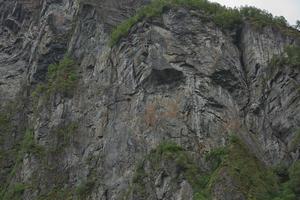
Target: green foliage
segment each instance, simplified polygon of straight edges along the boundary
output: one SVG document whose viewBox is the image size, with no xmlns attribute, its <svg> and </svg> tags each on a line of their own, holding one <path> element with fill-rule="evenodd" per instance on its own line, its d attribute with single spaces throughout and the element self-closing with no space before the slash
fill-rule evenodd
<svg viewBox="0 0 300 200">
<path fill-rule="evenodd" d="M 44 148 L 39 145 L 35 142 L 33 131 L 29 130 L 27 130 L 24 136 L 23 140 L 21 144 L 21 148 L 19 153 L 19 157 L 22 158 L 27 153 L 33 154 L 39 156 L 43 155 L 44 152 Z"/>
<path fill-rule="evenodd" d="M 239 9 L 235 9 L 224 7 L 217 3 L 210 2 L 207 0 L 154 0 L 147 5 L 138 10 L 134 16 L 130 18 L 123 22 L 115 28 L 112 32 L 110 42 L 111 46 L 115 45 L 119 40 L 122 37 L 126 36 L 133 25 L 142 20 L 146 18 L 149 18 L 161 15 L 163 12 L 165 7 L 176 7 L 183 6 L 195 9 L 199 9 L 205 12 L 211 19 L 214 22 L 219 26 L 224 29 L 230 29 L 239 28 L 243 21 L 244 20 L 248 20 L 252 22 L 252 24 L 260 28 L 267 26 L 274 26 L 287 33 L 299 35 L 298 31 L 292 29 L 288 27 L 288 23 L 284 17 L 275 17 L 271 14 L 263 10 L 258 9 L 254 7 L 243 7 Z"/>
<path fill-rule="evenodd" d="M 75 133 L 78 129 L 78 124 L 75 122 L 70 122 L 70 123 L 63 125 L 60 126 L 51 131 L 51 133 L 55 138 L 56 144 L 50 149 L 48 153 L 53 153 L 58 154 L 56 153 L 61 153 L 64 148 L 71 144 L 72 138 Z"/>
<path fill-rule="evenodd" d="M 228 29 L 232 29 L 239 26 L 242 22 L 242 18 L 239 12 L 239 10 L 235 9 L 228 8 L 226 9 L 223 8 L 219 10 L 221 11 L 215 13 L 213 19 L 216 24 L 222 28 Z"/>
<path fill-rule="evenodd" d="M 162 143 L 157 147 L 156 152 L 160 154 L 169 153 L 177 153 L 183 151 L 183 148 L 179 146 L 178 145 L 171 142 L 164 142 Z"/>
<path fill-rule="evenodd" d="M 162 166 L 161 163 L 165 161 L 174 162 L 179 170 L 182 172 L 186 180 L 190 183 L 193 188 L 194 192 L 194 199 L 197 200 L 206 199 L 210 199 L 210 197 L 206 190 L 206 186 L 209 181 L 209 175 L 201 171 L 183 148 L 174 143 L 170 142 L 163 142 L 154 150 L 150 153 L 142 163 L 140 163 L 135 172 L 133 180 L 133 184 L 131 190 L 131 191 L 136 192 L 143 196 L 147 196 L 145 189 L 147 183 L 145 181 L 149 175 L 146 172 L 144 168 L 145 162 L 149 161 L 154 172 L 156 172 L 160 170 Z"/>
<path fill-rule="evenodd" d="M 27 187 L 25 184 L 19 183 L 15 183 L 14 185 L 9 188 L 9 190 L 3 198 L 3 200 L 20 200 L 24 192 Z"/>
<path fill-rule="evenodd" d="M 300 194 L 300 161 L 295 162 L 290 168 L 289 171 L 289 179 L 290 179 L 288 183 L 289 186 L 293 192 L 299 196 Z"/>
<path fill-rule="evenodd" d="M 5 133 L 9 132 L 11 130 L 11 126 L 9 116 L 6 115 L 8 114 L 0 113 L 0 131 L 2 134 Z"/>
<path fill-rule="evenodd" d="M 58 63 L 49 65 L 47 75 L 47 82 L 44 84 L 39 84 L 36 88 L 32 95 L 34 98 L 40 97 L 39 96 L 44 94 L 47 98 L 48 97 L 54 94 L 59 93 L 65 96 L 70 96 L 72 95 L 77 83 L 78 78 L 77 65 L 74 60 L 66 56 Z"/>
<path fill-rule="evenodd" d="M 37 98 L 42 94 L 47 92 L 47 85 L 43 84 L 38 84 L 35 89 L 32 93 L 32 97 L 35 98 Z"/>
<path fill-rule="evenodd" d="M 287 64 L 292 66 L 293 67 L 298 67 L 299 69 L 300 65 L 300 47 L 298 46 L 289 46 L 285 48 L 285 51 L 287 55 Z"/>
<path fill-rule="evenodd" d="M 238 185 L 240 191 L 245 195 L 247 199 L 253 199 L 262 200 L 269 199 L 273 193 L 277 190 L 277 180 L 275 175 L 267 168 L 253 155 L 242 141 L 236 138 L 231 140 L 231 143 L 228 147 L 228 154 L 220 166 L 220 168 L 225 169 Z"/>
<path fill-rule="evenodd" d="M 52 93 L 58 92 L 63 93 L 67 93 L 73 89 L 77 79 L 78 78 L 75 69 L 76 63 L 71 59 L 67 57 L 66 57 L 57 64 L 53 64 L 49 66 L 47 77 L 48 75 L 49 89 Z"/>
<path fill-rule="evenodd" d="M 12 132 L 14 127 L 12 121 L 13 121 L 13 117 L 17 114 L 20 109 L 21 106 L 19 102 L 10 102 L 4 105 L 0 105 L 0 145 L 3 143 L 7 135 L 8 137 Z"/>
<path fill-rule="evenodd" d="M 285 179 L 281 180 L 281 182 L 279 192 L 276 193 L 276 198 L 275 196 L 274 200 L 296 200 L 300 195 L 300 161 L 296 161 L 289 169 L 286 168 L 281 170 L 279 174 L 278 172 L 278 171 L 274 171 L 280 176 L 282 176 L 282 174 L 285 176 L 289 175 L 287 180 Z"/>
<path fill-rule="evenodd" d="M 210 164 L 212 171 L 213 169 L 213 171 L 217 169 L 223 161 L 225 156 L 228 154 L 227 151 L 228 150 L 224 147 L 220 148 L 218 148 L 211 151 L 207 154 L 206 153 L 205 160 Z"/>
<path fill-rule="evenodd" d="M 269 26 L 267 25 L 278 26 L 287 27 L 288 25 L 287 21 L 284 17 L 280 16 L 281 17 L 275 17 L 270 13 L 267 12 L 267 11 L 256 8 L 251 6 L 250 7 L 246 6 L 248 7 L 244 7 L 240 8 L 240 14 L 245 18 L 250 20 L 253 24 L 258 26 L 260 27 Z"/>
<path fill-rule="evenodd" d="M 40 195 L 37 199 L 38 200 L 72 200 L 73 198 L 72 190 L 67 188 L 60 188 L 56 187 L 52 189 L 48 194 L 44 195 Z"/>
<path fill-rule="evenodd" d="M 77 130 L 78 128 L 78 124 L 74 122 L 71 122 L 66 125 L 61 127 L 60 127 L 55 130 L 54 131 L 55 134 L 60 142 L 64 144 L 69 144 L 70 142 L 71 137 L 72 137 Z"/>
<path fill-rule="evenodd" d="M 165 0 L 157 0 L 153 1 L 149 4 L 145 6 L 138 10 L 136 14 L 132 17 L 126 20 L 120 24 L 112 31 L 110 41 L 110 45 L 112 46 L 116 44 L 119 40 L 122 37 L 126 36 L 128 33 L 131 27 L 139 21 L 144 18 L 148 18 L 160 15 L 163 11 L 163 8 L 167 5 L 167 1 Z"/>
<path fill-rule="evenodd" d="M 299 30 L 300 30 L 300 20 L 297 20 L 295 26 L 294 27 Z"/>
<path fill-rule="evenodd" d="M 271 59 L 270 64 L 272 66 L 282 66 L 287 65 L 296 68 L 300 68 L 300 47 L 298 46 L 287 46 L 286 48 L 285 46 L 284 52 L 280 55 L 276 55 Z"/>
<path fill-rule="evenodd" d="M 266 200 L 295 200 L 300 194 L 300 161 L 298 161 L 289 168 L 285 165 L 280 165 L 273 169 L 268 168 L 254 156 L 240 139 L 235 136 L 231 136 L 229 146 L 224 149 L 215 149 L 206 156 L 207 160 L 215 162 L 217 167 L 213 168 L 214 172 L 210 177 L 210 187 L 212 187 L 214 183 L 218 181 L 220 176 L 219 171 L 226 170 L 237 184 L 240 191 L 245 195 L 247 199 Z"/>
<path fill-rule="evenodd" d="M 23 190 L 27 189 L 25 188 L 27 187 L 20 187 L 23 185 L 21 184 L 11 185 L 9 181 L 15 176 L 18 169 L 19 169 L 21 162 L 22 164 L 23 159 L 26 154 L 31 154 L 31 155 L 40 157 L 43 156 L 45 151 L 43 147 L 39 145 L 35 142 L 33 131 L 27 129 L 19 145 L 16 146 L 13 150 L 13 155 L 16 159 L 13 166 L 12 166 L 10 171 L 9 172 L 8 178 L 7 182 L 3 182 L 0 191 L 0 198 L 1 198 L 5 200 L 15 199 L 11 196 L 17 196 L 15 195 L 20 194 L 21 189 L 20 188 L 24 188 Z M 20 198 L 15 198 L 18 199 Z"/>
<path fill-rule="evenodd" d="M 90 194 L 91 194 L 92 191 L 95 185 L 95 181 L 93 180 L 87 180 L 89 181 L 82 182 L 76 189 L 76 193 L 79 198 L 83 200 L 87 198 L 86 197 Z"/>
<path fill-rule="evenodd" d="M 293 151 L 297 149 L 298 146 L 299 148 L 300 142 L 300 128 L 295 134 L 293 137 L 289 146 L 289 151 Z"/>
<path fill-rule="evenodd" d="M 147 197 L 146 189 L 149 180 L 155 175 L 149 169 L 153 170 L 154 172 L 161 171 L 163 167 L 169 166 L 168 162 L 175 163 L 177 169 L 183 173 L 184 177 L 193 187 L 195 200 L 207 200 L 211 199 L 211 190 L 215 183 L 219 182 L 222 178 L 224 170 L 229 175 L 236 185 L 237 189 L 248 199 L 265 200 L 295 200 L 300 194 L 300 160 L 289 168 L 283 164 L 274 169 L 268 168 L 251 153 L 247 147 L 238 137 L 233 135 L 231 136 L 229 145 L 225 147 L 213 150 L 205 156 L 206 161 L 211 167 L 211 171 L 202 171 L 183 148 L 174 143 L 164 142 L 161 144 L 147 156 L 143 162 L 139 164 L 135 172 L 132 184 L 129 191 L 135 194 L 138 193 L 143 197 Z M 230 187 L 225 185 L 223 187 Z"/>
<path fill-rule="evenodd" d="M 278 178 L 279 183 L 280 182 L 284 182 L 288 180 L 289 178 L 288 170 L 288 166 L 285 164 L 281 164 L 283 163 L 279 164 L 273 168 L 274 175 L 275 174 L 276 174 Z"/>
<path fill-rule="evenodd" d="M 0 145 L 2 145 L 5 141 L 6 134 L 10 133 L 12 129 L 12 124 L 11 124 L 9 116 L 6 114 L 1 112 L 0 115 Z M 4 157 L 0 155 L 0 163 L 2 159 L 3 157 L 4 159 Z M 0 151 L 1 153 L 1 148 Z"/>
</svg>

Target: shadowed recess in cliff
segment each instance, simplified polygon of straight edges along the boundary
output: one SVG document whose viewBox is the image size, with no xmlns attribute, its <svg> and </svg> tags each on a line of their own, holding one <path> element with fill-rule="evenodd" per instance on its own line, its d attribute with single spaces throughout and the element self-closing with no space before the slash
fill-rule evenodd
<svg viewBox="0 0 300 200">
<path fill-rule="evenodd" d="M 142 83 L 142 87 L 147 91 L 151 93 L 152 92 L 158 89 L 158 90 L 165 91 L 171 89 L 177 88 L 186 81 L 185 77 L 183 73 L 183 72 L 177 70 L 172 68 L 168 68 L 166 69 L 152 69 L 150 74 L 149 75 Z"/>
</svg>

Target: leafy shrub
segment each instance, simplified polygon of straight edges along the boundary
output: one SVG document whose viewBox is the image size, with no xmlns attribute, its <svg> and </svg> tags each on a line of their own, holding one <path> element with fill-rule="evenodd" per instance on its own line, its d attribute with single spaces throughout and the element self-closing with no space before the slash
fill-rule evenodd
<svg viewBox="0 0 300 200">
<path fill-rule="evenodd" d="M 116 27 L 112 32 L 110 40 L 110 45 L 113 46 L 118 42 L 120 38 L 126 36 L 133 25 L 145 18 L 149 18 L 161 15 L 163 12 L 165 7 L 174 7 L 183 6 L 196 9 L 199 9 L 205 12 L 216 24 L 222 28 L 227 29 L 239 28 L 239 26 L 243 23 L 243 19 L 251 21 L 253 25 L 258 26 L 259 28 L 270 25 L 278 28 L 286 32 L 286 33 L 299 35 L 299 32 L 288 27 L 287 21 L 283 16 L 278 17 L 274 16 L 266 11 L 258 9 L 254 7 L 242 7 L 239 9 L 228 8 L 217 3 L 210 2 L 207 0 L 154 0 L 147 5 L 138 10 L 135 15 L 130 18 L 126 20 Z"/>
<path fill-rule="evenodd" d="M 76 64 L 73 60 L 67 57 L 66 57 L 57 64 L 53 64 L 49 66 L 47 75 L 49 86 L 49 90 L 53 93 L 57 92 L 66 94 L 73 89 L 77 79 L 78 79 L 76 72 L 76 67 L 75 69 Z"/>
<path fill-rule="evenodd" d="M 228 10 L 224 10 L 221 12 L 216 13 L 214 17 L 214 22 L 222 28 L 229 29 L 234 29 L 232 28 L 237 27 L 242 23 L 242 19 L 238 10 L 234 9 L 226 9 Z"/>
<path fill-rule="evenodd" d="M 170 162 L 174 162 L 179 170 L 182 172 L 185 178 L 191 185 L 194 191 L 194 195 L 196 200 L 206 199 L 210 199 L 209 195 L 206 190 L 206 186 L 209 180 L 209 176 L 201 171 L 185 150 L 181 147 L 175 143 L 171 142 L 163 142 L 154 150 L 147 156 L 143 162 L 139 164 L 135 172 L 133 179 L 133 184 L 131 188 L 130 187 L 131 192 L 137 193 L 141 196 L 146 198 L 147 194 L 145 189 L 147 182 L 145 182 L 150 175 L 147 170 L 147 173 L 144 168 L 146 162 L 149 162 L 151 166 L 150 168 L 155 172 L 160 171 L 162 166 L 161 164 L 165 161 Z"/>
<path fill-rule="evenodd" d="M 67 147 L 71 144 L 73 136 L 76 132 L 78 129 L 78 124 L 74 122 L 68 122 L 70 123 L 60 125 L 51 131 L 51 133 L 55 138 L 55 142 L 50 149 L 48 149 L 47 153 L 53 154 L 57 154 L 63 152 L 63 149 Z"/>
<path fill-rule="evenodd" d="M 27 187 L 25 184 L 19 183 L 15 183 L 14 185 L 10 186 L 10 187 L 8 191 L 2 198 L 4 198 L 1 200 L 20 200 L 24 192 Z"/>
<path fill-rule="evenodd" d="M 210 151 L 205 157 L 206 161 L 212 166 L 210 171 L 202 171 L 193 161 L 185 150 L 176 144 L 171 142 L 163 142 L 144 159 L 138 166 L 135 172 L 132 185 L 129 192 L 137 192 L 145 198 L 147 181 L 153 175 L 149 169 L 156 171 L 161 170 L 161 162 L 168 161 L 175 162 L 179 170 L 183 171 L 184 178 L 192 185 L 194 192 L 194 200 L 207 200 L 211 199 L 211 190 L 214 184 L 220 180 L 222 174 L 221 172 L 225 170 L 234 181 L 239 191 L 243 193 L 246 199 L 267 200 L 296 200 L 300 195 L 300 161 L 295 162 L 291 167 L 285 165 L 281 165 L 273 169 L 267 167 L 253 154 L 249 150 L 245 144 L 236 136 L 232 134 L 229 144 L 225 147 L 220 148 Z M 168 165 L 164 162 L 163 166 Z M 147 160 L 150 164 L 146 164 Z"/>
<path fill-rule="evenodd" d="M 34 92 L 32 94 L 33 97 L 38 97 L 42 94 L 44 94 L 48 97 L 56 93 L 59 93 L 65 96 L 69 96 L 72 95 L 78 79 L 77 65 L 74 60 L 66 56 L 58 63 L 49 65 L 47 75 L 47 80 L 45 84 L 39 84 L 36 88 Z"/>
<path fill-rule="evenodd" d="M 227 154 L 227 149 L 223 147 L 224 148 L 218 148 L 211 151 L 207 154 L 206 153 L 205 159 L 210 165 L 212 170 L 216 170 L 220 165 L 223 162 L 224 158 Z"/>
<path fill-rule="evenodd" d="M 275 17 L 270 13 L 264 10 L 259 9 L 251 6 L 245 6 L 247 7 L 242 7 L 240 8 L 240 12 L 241 16 L 247 19 L 248 19 L 254 24 L 260 27 L 267 26 L 269 25 L 286 27 L 288 26 L 287 20 L 283 17 L 281 16 L 279 17 L 275 16 Z"/>
<path fill-rule="evenodd" d="M 72 190 L 68 188 L 61 188 L 55 187 L 48 193 L 44 195 L 39 195 L 37 199 L 38 200 L 71 200 L 73 199 Z"/>
<path fill-rule="evenodd" d="M 285 48 L 285 51 L 287 55 L 287 64 L 291 65 L 293 67 L 300 67 L 300 47 L 298 46 L 289 46 Z"/>
<path fill-rule="evenodd" d="M 177 153 L 178 152 L 183 151 L 183 148 L 174 143 L 170 142 L 165 142 L 161 143 L 158 147 L 156 151 L 160 153 L 161 154 L 169 152 L 173 153 Z"/>
<path fill-rule="evenodd" d="M 20 198 L 21 193 L 26 189 L 25 185 L 17 183 L 12 187 L 10 184 L 11 179 L 14 177 L 22 162 L 25 155 L 25 154 L 29 154 L 40 157 L 44 155 L 44 148 L 36 143 L 34 137 L 33 131 L 32 131 L 28 129 L 25 133 L 20 144 L 16 145 L 11 151 L 13 151 L 8 153 L 15 158 L 15 161 L 8 173 L 8 178 L 0 184 L 0 199 L 7 200 L 15 199 L 19 200 Z"/>
<path fill-rule="evenodd" d="M 288 173 L 288 180 L 285 180 L 280 183 L 280 188 L 279 192 L 276 193 L 276 198 L 275 196 L 274 200 L 296 200 L 300 195 L 300 161 L 296 161 L 289 169 L 285 169 L 284 172 L 285 174 Z"/>
<path fill-rule="evenodd" d="M 244 143 L 240 139 L 236 138 L 233 140 L 231 140 L 231 143 L 228 147 L 228 155 L 221 165 L 229 172 L 229 174 L 235 181 L 238 185 L 240 191 L 243 192 L 247 199 L 253 199 L 262 200 L 269 199 L 273 193 L 277 190 L 277 179 L 274 173 L 269 169 L 252 154 Z"/>
<path fill-rule="evenodd" d="M 10 102 L 4 105 L 0 105 L 0 144 L 2 144 L 5 136 L 6 136 L 12 132 L 14 127 L 13 120 L 14 116 L 19 113 L 21 109 L 19 108 L 23 105 L 22 104 L 17 98 L 17 100 Z M 21 126 L 20 127 L 21 129 Z"/>
<path fill-rule="evenodd" d="M 4 113 L 0 113 L 0 132 L 2 133 L 6 132 L 5 133 L 9 131 L 11 128 L 10 121 L 9 117 L 5 114 Z"/>
<path fill-rule="evenodd" d="M 44 150 L 43 147 L 42 147 L 35 142 L 33 131 L 29 130 L 27 130 L 24 136 L 23 140 L 21 144 L 21 149 L 20 156 L 23 157 L 25 153 L 31 153 L 37 155 L 42 155 Z"/>
<path fill-rule="evenodd" d="M 273 66 L 279 66 L 288 65 L 295 68 L 300 68 L 300 47 L 298 46 L 288 46 L 286 47 L 285 47 L 284 51 L 282 54 L 273 56 L 273 57 L 270 62 L 270 65 Z"/>
<path fill-rule="evenodd" d="M 298 197 L 300 194 L 300 161 L 295 162 L 290 168 L 289 171 L 289 177 L 290 179 L 288 184 L 289 186 L 295 194 L 297 194 Z"/>
<path fill-rule="evenodd" d="M 78 128 L 78 124 L 74 122 L 71 122 L 66 125 L 61 127 L 60 127 L 55 130 L 54 131 L 55 134 L 60 142 L 64 145 L 65 145 L 70 143 L 70 140 L 73 135 L 77 130 Z"/>
<path fill-rule="evenodd" d="M 76 193 L 80 199 L 84 200 L 92 191 L 95 185 L 95 181 L 94 180 L 91 180 L 83 182 L 76 188 Z"/>
<path fill-rule="evenodd" d="M 297 149 L 298 146 L 299 148 L 300 142 L 300 128 L 295 134 L 291 141 L 290 145 L 289 146 L 289 151 L 293 151 Z"/>
</svg>

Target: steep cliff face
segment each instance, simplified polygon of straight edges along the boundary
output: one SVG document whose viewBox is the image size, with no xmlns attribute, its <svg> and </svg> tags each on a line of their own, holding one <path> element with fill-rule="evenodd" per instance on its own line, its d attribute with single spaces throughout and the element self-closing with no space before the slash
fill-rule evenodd
<svg viewBox="0 0 300 200">
<path fill-rule="evenodd" d="M 229 144 L 229 135 L 235 134 L 242 143 L 228 149 L 232 155 L 240 149 L 243 157 L 254 158 L 245 161 L 245 165 L 252 165 L 260 171 L 279 164 L 291 165 L 300 158 L 299 138 L 300 118 L 299 94 L 300 68 L 286 64 L 270 64 L 273 56 L 282 54 L 287 45 L 299 46 L 299 37 L 285 34 L 273 27 L 258 28 L 246 21 L 239 30 L 223 30 L 196 10 L 184 8 L 167 8 L 162 16 L 144 20 L 134 25 L 129 34 L 112 47 L 108 45 L 110 33 L 113 27 L 131 15 L 135 9 L 148 2 L 140 0 L 116 1 L 95 0 L 83 1 L 55 0 L 26 0 L 9 1 L 1 0 L 0 5 L 0 97 L 1 104 L 0 125 L 0 162 L 1 194 L 3 199 L 142 199 L 207 199 L 201 189 L 201 179 L 213 168 L 205 156 L 209 152 Z M 246 190 L 238 185 L 240 180 L 235 179 L 226 164 L 216 172 L 223 179 L 211 178 L 208 184 L 212 199 L 249 199 L 249 185 Z"/>
</svg>

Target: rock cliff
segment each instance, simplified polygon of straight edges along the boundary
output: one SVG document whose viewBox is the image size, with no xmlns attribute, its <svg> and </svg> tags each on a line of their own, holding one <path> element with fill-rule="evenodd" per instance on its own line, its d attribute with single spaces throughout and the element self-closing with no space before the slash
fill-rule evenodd
<svg viewBox="0 0 300 200">
<path fill-rule="evenodd" d="M 109 46 L 109 38 L 113 27 L 134 14 L 135 10 L 150 1 L 143 0 L 89 0 L 85 1 L 63 0 L 0 0 L 0 179 L 1 199 L 66 199 L 115 200 L 128 199 L 132 200 L 149 199 L 153 200 L 228 199 L 251 199 L 252 185 L 242 186 L 245 176 L 261 175 L 259 181 L 265 181 L 269 175 L 262 175 L 267 170 L 279 165 L 291 166 L 300 159 L 300 88 L 300 68 L 286 63 L 271 62 L 284 53 L 287 46 L 300 46 L 299 34 L 288 34 L 273 26 L 256 27 L 246 19 L 238 29 L 224 30 L 197 9 L 182 7 L 167 7 L 162 15 L 140 21 L 133 26 L 126 37 L 122 37 L 113 47 Z M 235 161 L 231 155 L 243 164 L 251 167 L 249 172 L 239 165 L 229 166 Z M 210 157 L 211 153 L 221 148 L 218 155 L 225 154 L 225 158 Z M 220 159 L 217 167 L 211 162 Z M 244 177 L 236 179 L 237 173 Z"/>
</svg>

